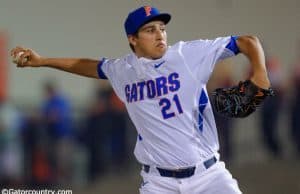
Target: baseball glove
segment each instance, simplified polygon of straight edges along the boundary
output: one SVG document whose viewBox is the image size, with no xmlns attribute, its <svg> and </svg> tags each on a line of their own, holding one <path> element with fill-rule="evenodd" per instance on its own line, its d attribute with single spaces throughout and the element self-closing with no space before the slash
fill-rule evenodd
<svg viewBox="0 0 300 194">
<path fill-rule="evenodd" d="M 266 97 L 270 96 L 274 96 L 274 92 L 271 88 L 267 89 L 263 89 L 257 86 L 250 80 L 240 81 L 238 85 L 228 88 L 218 88 L 212 92 L 212 101 L 216 112 L 222 115 L 227 117 L 240 118 L 246 117 L 255 111 L 257 107 L 261 104 Z"/>
</svg>

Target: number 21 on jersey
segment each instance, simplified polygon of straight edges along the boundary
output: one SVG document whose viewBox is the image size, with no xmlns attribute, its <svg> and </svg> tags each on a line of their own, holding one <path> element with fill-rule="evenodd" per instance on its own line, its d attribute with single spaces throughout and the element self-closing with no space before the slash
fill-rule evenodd
<svg viewBox="0 0 300 194">
<path fill-rule="evenodd" d="M 171 111 L 170 108 L 174 106 L 179 114 L 183 113 L 183 112 L 178 95 L 176 94 L 175 94 L 172 99 L 166 98 L 161 98 L 159 102 L 159 105 L 161 108 L 162 115 L 164 119 L 168 119 L 175 116 L 176 112 Z"/>
</svg>

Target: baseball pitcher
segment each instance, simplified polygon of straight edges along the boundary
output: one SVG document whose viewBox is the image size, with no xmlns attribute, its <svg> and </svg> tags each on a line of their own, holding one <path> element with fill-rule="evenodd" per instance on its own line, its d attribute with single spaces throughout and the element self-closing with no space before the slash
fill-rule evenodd
<svg viewBox="0 0 300 194">
<path fill-rule="evenodd" d="M 180 41 L 171 46 L 167 44 L 166 26 L 171 19 L 171 15 L 167 13 L 161 13 L 157 8 L 149 6 L 143 6 L 129 13 L 124 24 L 130 47 L 132 52 L 119 58 L 111 59 L 103 58 L 99 61 L 91 59 L 75 58 L 49 58 L 41 56 L 31 49 L 19 47 L 12 49 L 11 56 L 18 67 L 49 67 L 92 78 L 107 79 L 120 99 L 124 102 L 138 133 L 134 154 L 141 165 L 141 174 L 143 181 L 139 190 L 143 194 L 237 194 L 241 192 L 236 181 L 225 167 L 218 154 L 219 145 L 217 131 L 211 104 L 209 100 L 206 85 L 216 63 L 221 60 L 242 53 L 248 58 L 253 70 L 252 77 L 231 88 L 222 88 L 215 90 L 213 103 L 216 107 L 217 111 L 225 116 L 236 117 L 245 117 L 252 113 L 266 96 L 272 95 L 265 65 L 265 56 L 259 40 L 254 36 L 233 36 L 221 37 L 211 40 Z"/>
</svg>

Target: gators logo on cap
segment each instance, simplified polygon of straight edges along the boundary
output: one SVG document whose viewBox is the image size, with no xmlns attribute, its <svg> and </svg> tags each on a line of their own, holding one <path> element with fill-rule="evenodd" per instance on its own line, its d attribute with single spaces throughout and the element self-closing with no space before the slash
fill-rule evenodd
<svg viewBox="0 0 300 194">
<path fill-rule="evenodd" d="M 146 16 L 150 16 L 151 14 L 152 7 L 148 6 L 144 6 L 144 8 Z"/>
</svg>

